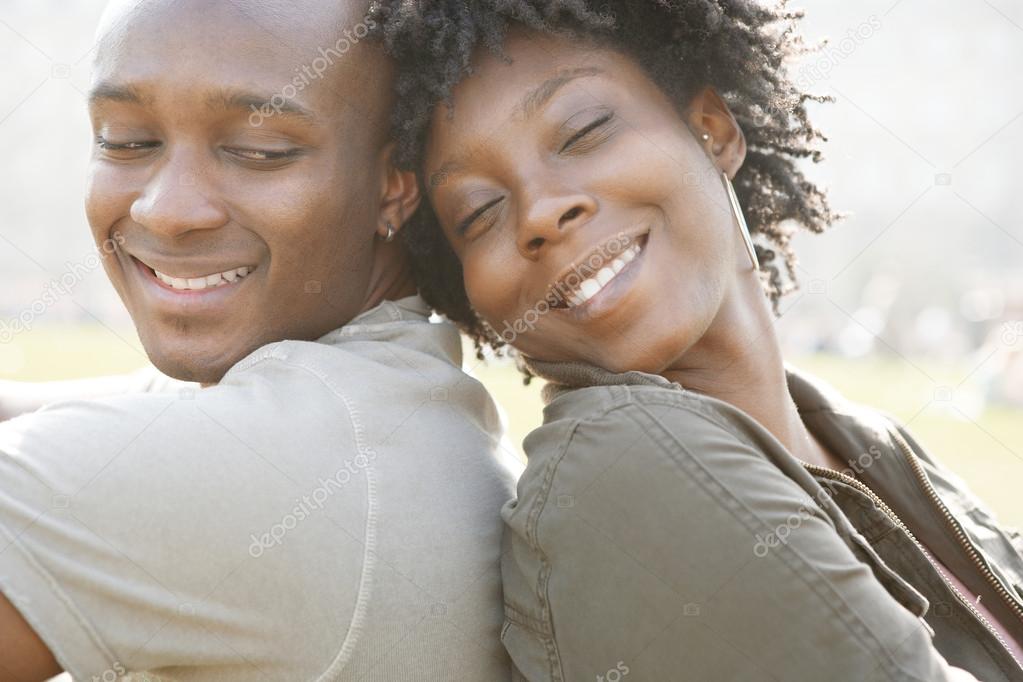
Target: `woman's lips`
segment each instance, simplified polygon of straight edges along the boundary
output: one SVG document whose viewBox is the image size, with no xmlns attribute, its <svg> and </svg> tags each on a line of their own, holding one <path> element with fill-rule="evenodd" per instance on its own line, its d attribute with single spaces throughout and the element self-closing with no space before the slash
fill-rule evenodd
<svg viewBox="0 0 1023 682">
<path fill-rule="evenodd" d="M 563 310 L 580 310 L 589 307 L 592 302 L 602 297 L 605 290 L 615 286 L 619 279 L 626 278 L 633 268 L 633 262 L 642 255 L 648 240 L 649 233 L 645 233 L 637 237 L 629 239 L 630 247 L 613 254 L 603 247 L 593 252 L 601 257 L 595 264 L 592 257 L 583 261 L 584 265 L 577 267 L 551 287 L 551 297 L 557 302 L 551 307 Z M 582 280 L 579 270 L 584 268 L 589 276 Z M 574 281 L 569 278 L 575 273 Z"/>
</svg>

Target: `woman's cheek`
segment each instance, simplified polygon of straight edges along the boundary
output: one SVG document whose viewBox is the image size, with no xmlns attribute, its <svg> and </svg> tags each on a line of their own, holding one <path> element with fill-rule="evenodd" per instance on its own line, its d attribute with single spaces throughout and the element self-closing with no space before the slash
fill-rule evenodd
<svg viewBox="0 0 1023 682">
<path fill-rule="evenodd" d="M 488 276 L 484 269 L 463 264 L 464 285 L 470 303 L 483 319 L 493 324 L 495 317 L 500 314 L 501 305 L 499 293 L 499 287 L 494 287 L 494 283 L 499 277 L 498 273 L 492 273 Z"/>
</svg>

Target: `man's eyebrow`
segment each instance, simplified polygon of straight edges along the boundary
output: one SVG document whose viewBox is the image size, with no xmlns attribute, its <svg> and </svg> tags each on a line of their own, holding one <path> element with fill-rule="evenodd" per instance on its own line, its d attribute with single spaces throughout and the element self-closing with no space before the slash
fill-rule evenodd
<svg viewBox="0 0 1023 682">
<path fill-rule="evenodd" d="M 88 93 L 88 100 L 91 105 L 103 100 L 143 105 L 151 104 L 152 98 L 143 95 L 139 89 L 129 84 L 122 84 L 110 81 L 102 81 L 95 84 Z"/>
<path fill-rule="evenodd" d="M 294 101 L 279 95 L 267 95 L 260 93 L 239 90 L 223 89 L 217 91 L 206 98 L 206 106 L 212 109 L 229 110 L 243 110 L 250 113 L 260 112 L 263 117 L 278 116 L 299 118 L 313 124 L 320 123 L 320 119 L 313 112 Z M 122 84 L 109 81 L 102 81 L 93 86 L 88 97 L 90 104 L 105 100 L 145 106 L 153 103 L 153 98 L 143 94 L 139 88 L 130 84 Z"/>
<path fill-rule="evenodd" d="M 321 119 L 310 110 L 294 101 L 281 95 L 268 95 L 255 92 L 232 90 L 221 90 L 207 98 L 206 103 L 209 108 L 227 110 L 242 109 L 251 113 L 261 113 L 263 117 L 282 116 L 300 119 L 312 124 L 321 124 Z"/>
<path fill-rule="evenodd" d="M 584 77 L 592 76 L 604 73 L 599 67 L 580 67 L 573 69 L 561 71 L 532 90 L 523 98 L 515 110 L 527 118 L 532 116 L 550 101 L 553 96 L 563 87 L 574 80 Z"/>
</svg>

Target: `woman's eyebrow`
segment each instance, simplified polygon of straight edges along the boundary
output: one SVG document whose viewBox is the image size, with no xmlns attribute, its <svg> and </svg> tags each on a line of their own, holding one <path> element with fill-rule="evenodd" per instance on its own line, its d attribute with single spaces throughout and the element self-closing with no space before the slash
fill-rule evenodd
<svg viewBox="0 0 1023 682">
<path fill-rule="evenodd" d="M 602 69 L 595 67 L 581 67 L 560 72 L 547 80 L 532 90 L 524 97 L 516 108 L 516 112 L 526 118 L 530 118 L 543 108 L 560 89 L 569 83 L 579 78 L 592 76 L 604 73 Z"/>
<path fill-rule="evenodd" d="M 576 79 L 598 75 L 606 73 L 601 69 L 596 67 L 581 67 L 560 71 L 554 76 L 548 79 L 532 90 L 520 101 L 513 111 L 518 115 L 530 118 L 543 108 L 560 89 Z M 459 172 L 465 167 L 464 157 L 472 154 L 456 155 L 445 162 L 432 174 L 432 178 L 445 178 L 449 175 Z M 430 182 L 435 185 L 435 180 Z"/>
</svg>

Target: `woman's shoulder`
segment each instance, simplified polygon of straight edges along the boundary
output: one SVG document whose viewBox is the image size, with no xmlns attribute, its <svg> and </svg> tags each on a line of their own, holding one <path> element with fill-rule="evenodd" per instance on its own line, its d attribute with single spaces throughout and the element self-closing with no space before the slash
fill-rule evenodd
<svg viewBox="0 0 1023 682">
<path fill-rule="evenodd" d="M 711 438 L 717 442 L 730 441 L 747 446 L 758 447 L 758 430 L 763 430 L 752 418 L 727 403 L 675 385 L 600 385 L 559 391 L 545 408 L 543 424 L 527 436 L 523 446 L 529 459 L 561 455 L 570 450 L 614 449 L 636 443 L 638 437 L 658 439 L 664 447 L 682 446 L 697 450 L 704 439 Z"/>
<path fill-rule="evenodd" d="M 776 467 L 770 449 L 775 440 L 753 420 L 731 406 L 695 392 L 664 387 L 619 385 L 582 388 L 561 393 L 546 409 L 544 423 L 527 436 L 523 444 L 528 463 L 517 485 L 517 498 L 506 510 L 506 522 L 515 516 L 539 514 L 542 509 L 571 504 L 579 492 L 612 479 L 610 471 L 627 472 L 631 483 L 619 491 L 629 490 L 641 500 L 652 487 L 674 488 L 673 479 L 713 479 L 713 485 L 732 489 L 741 498 L 757 483 L 747 477 L 756 471 L 762 483 L 765 476 L 779 480 L 776 491 L 784 490 L 802 500 L 807 496 Z"/>
</svg>

